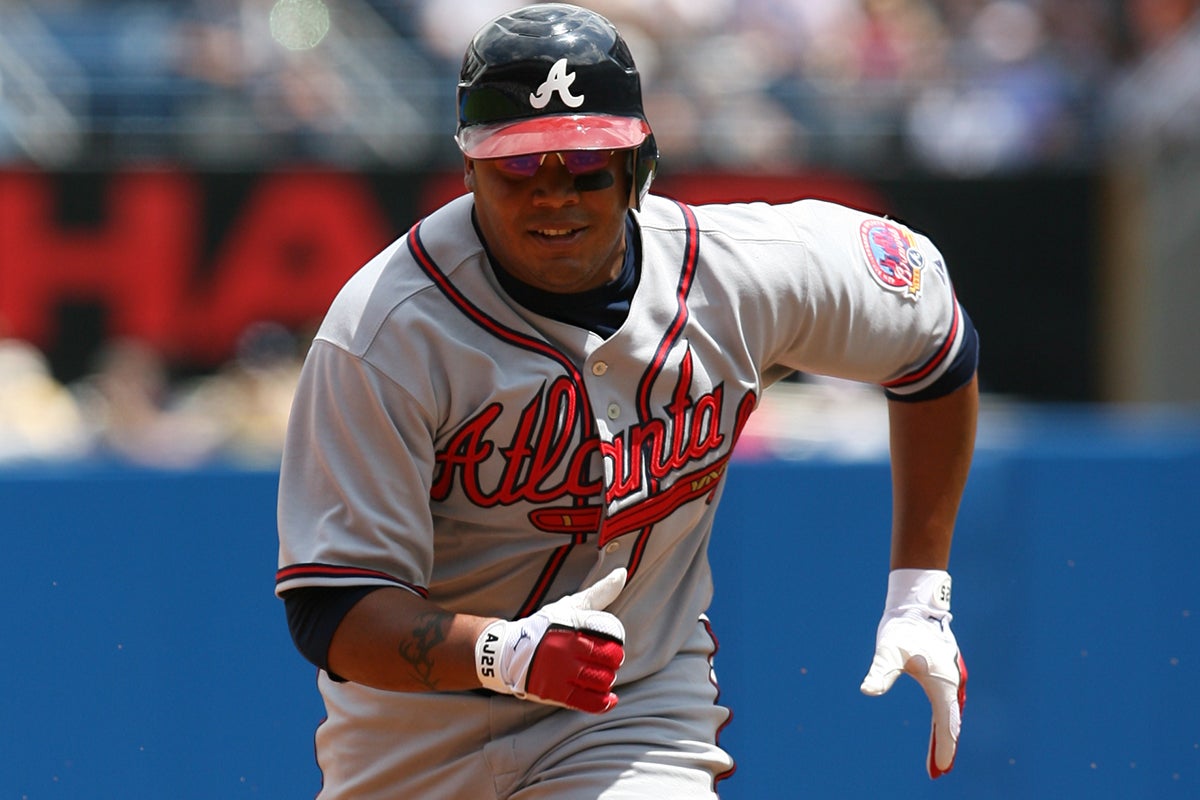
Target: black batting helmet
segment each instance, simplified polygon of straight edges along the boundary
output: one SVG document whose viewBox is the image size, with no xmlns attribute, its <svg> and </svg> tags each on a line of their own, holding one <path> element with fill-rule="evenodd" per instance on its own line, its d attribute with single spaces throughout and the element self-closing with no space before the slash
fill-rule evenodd
<svg viewBox="0 0 1200 800">
<path fill-rule="evenodd" d="M 465 53 L 457 93 L 459 122 L 455 139 L 466 157 L 483 159 L 564 150 L 632 150 L 634 206 L 640 206 L 657 167 L 658 151 L 642 106 L 640 77 L 626 43 L 612 23 L 596 12 L 566 4 L 551 3 L 528 6 L 495 18 L 478 31 Z"/>
</svg>

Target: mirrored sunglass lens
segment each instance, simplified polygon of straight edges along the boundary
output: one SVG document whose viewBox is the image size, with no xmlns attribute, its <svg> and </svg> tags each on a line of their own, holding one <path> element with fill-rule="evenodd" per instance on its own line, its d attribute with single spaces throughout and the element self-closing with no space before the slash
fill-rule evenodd
<svg viewBox="0 0 1200 800">
<path fill-rule="evenodd" d="M 531 176 L 536 173 L 544 158 L 544 154 L 532 154 L 497 159 L 497 165 L 500 170 L 508 173 L 525 176 Z"/>
<path fill-rule="evenodd" d="M 614 151 L 600 151 L 578 150 L 576 151 L 562 151 L 555 154 L 561 161 L 572 175 L 578 175 L 602 169 L 607 165 Z M 535 175 L 549 153 L 539 153 L 501 158 L 494 160 L 501 171 L 516 176 L 529 177 Z"/>
<path fill-rule="evenodd" d="M 612 151 L 564 151 L 560 155 L 569 172 L 573 174 L 578 174 L 601 169 L 607 164 L 612 154 Z"/>
</svg>

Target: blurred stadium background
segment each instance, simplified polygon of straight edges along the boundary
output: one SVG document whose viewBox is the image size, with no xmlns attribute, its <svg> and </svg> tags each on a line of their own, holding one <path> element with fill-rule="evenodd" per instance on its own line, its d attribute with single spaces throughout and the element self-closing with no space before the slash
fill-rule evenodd
<svg viewBox="0 0 1200 800">
<path fill-rule="evenodd" d="M 815 543 L 805 530 L 885 530 L 886 492 L 863 498 L 862 486 L 886 484 L 881 397 L 865 388 L 802 375 L 773 389 L 748 429 L 723 513 L 732 533 L 717 543 L 718 625 L 727 613 L 723 681 L 739 713 L 728 734 L 742 768 L 727 788 L 729 798 L 876 797 L 881 784 L 903 797 L 1198 797 L 1200 783 L 1200 637 L 1195 628 L 1200 537 L 1192 502 L 1200 475 L 1200 268 L 1200 0 L 609 0 L 587 3 L 619 24 L 634 51 L 663 158 L 656 191 L 693 202 L 821 196 L 905 219 L 938 242 L 982 335 L 984 416 L 956 554 L 957 606 L 975 688 L 959 771 L 931 788 L 918 769 L 926 711 L 913 696 L 896 731 L 892 709 L 854 705 L 861 651 L 874 628 L 881 563 L 863 567 L 858 535 Z M 281 610 L 272 597 L 274 476 L 294 378 L 314 326 L 343 279 L 425 212 L 462 190 L 453 90 L 463 48 L 476 27 L 514 3 L 487 0 L 0 0 L 0 531 L 12 555 L 14 609 L 0 632 L 13 649 L 0 677 L 25 689 L 0 703 L 0 797 L 296 797 L 316 793 L 309 739 L 320 714 L 309 670 L 287 643 Z M 806 602 L 848 595 L 846 619 L 807 622 L 807 640 L 780 646 L 796 696 L 765 695 L 753 638 L 756 602 L 793 603 L 790 564 L 838 563 L 841 574 L 813 579 Z M 802 521 L 754 493 L 777 484 Z M 791 775 L 797 794 L 777 793 L 780 775 Z"/>
<path fill-rule="evenodd" d="M 246 399 L 223 400 L 273 368 L 255 415 L 279 415 L 288 373 L 331 295 L 350 271 L 438 202 L 460 191 L 453 90 L 463 46 L 477 26 L 506 7 L 502 0 L 171 0 L 4 0 L 0 8 L 0 320 L 8 423 L 0 423 L 0 459 L 109 446 L 175 462 L 219 450 Z M 985 342 L 984 385 L 989 394 L 1043 402 L 1200 402 L 1199 335 L 1190 307 L 1200 292 L 1200 82 L 1200 24 L 1193 0 L 610 0 L 592 4 L 622 25 L 643 73 L 647 106 L 664 154 L 657 190 L 690 201 L 826 196 L 906 220 L 931 234 L 945 252 Z M 192 433 L 168 435 L 171 453 L 152 452 L 167 409 Z M 46 382 L 59 386 L 56 423 L 39 431 Z M 38 413 L 22 416 L 19 384 Z"/>
</svg>

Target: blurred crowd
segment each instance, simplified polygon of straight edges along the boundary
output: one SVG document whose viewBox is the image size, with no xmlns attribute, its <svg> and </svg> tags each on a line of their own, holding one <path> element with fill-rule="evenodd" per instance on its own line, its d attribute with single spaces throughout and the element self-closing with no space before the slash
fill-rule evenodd
<svg viewBox="0 0 1200 800">
<path fill-rule="evenodd" d="M 813 163 L 865 170 L 916 168 L 968 175 L 1030 167 L 1087 163 L 1123 137 L 1200 136 L 1199 0 L 599 0 L 588 4 L 620 25 L 643 72 L 647 106 L 669 166 L 721 166 L 761 170 Z M 508 0 L 8 0 L 0 8 L 0 162 L 65 166 L 175 159 L 203 165 L 245 166 L 281 159 L 309 159 L 349 166 L 453 163 L 454 83 L 464 46 L 481 23 L 515 4 Z"/>
<path fill-rule="evenodd" d="M 663 168 L 726 168 L 750 171 L 816 166 L 871 173 L 906 170 L 969 176 L 1079 167 L 1200 146 L 1200 0 L 601 0 L 589 4 L 621 26 L 643 74 L 647 109 L 664 155 Z M 5 0 L 0 3 L 0 168 L 99 169 L 163 162 L 206 168 L 263 168 L 282 159 L 365 169 L 456 165 L 453 88 L 464 45 L 481 23 L 514 5 L 510 0 Z M 161 354 L 137 341 L 108 341 L 86 376 L 62 383 L 38 348 L 0 334 L 0 464 L 46 459 L 108 457 L 144 465 L 185 467 L 218 459 L 271 467 L 278 459 L 290 399 L 307 340 L 265 321 L 248 329 L 230 362 L 208 374 L 181 378 Z M 845 388 L 821 387 L 814 402 Z"/>
<path fill-rule="evenodd" d="M 294 332 L 273 323 L 255 323 L 243 333 L 234 357 L 215 371 L 180 378 L 160 352 L 136 340 L 118 339 L 105 343 L 85 376 L 65 383 L 57 379 L 45 354 L 29 343 L 15 338 L 0 338 L 0 465 L 93 459 L 156 468 L 185 468 L 218 461 L 249 468 L 277 467 L 292 396 L 306 345 Z"/>
</svg>

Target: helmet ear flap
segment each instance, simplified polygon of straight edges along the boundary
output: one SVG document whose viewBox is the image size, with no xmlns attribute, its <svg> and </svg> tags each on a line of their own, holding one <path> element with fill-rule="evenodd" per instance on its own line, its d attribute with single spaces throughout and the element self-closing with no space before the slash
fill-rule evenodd
<svg viewBox="0 0 1200 800">
<path fill-rule="evenodd" d="M 632 196 L 631 201 L 633 207 L 639 210 L 649 190 L 657 169 L 659 153 L 653 133 L 650 133 L 640 146 L 634 150 L 630 168 L 632 172 L 631 191 Z"/>
</svg>

